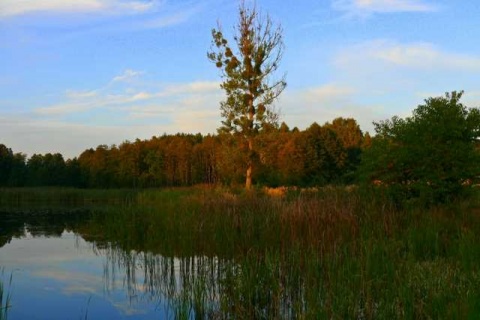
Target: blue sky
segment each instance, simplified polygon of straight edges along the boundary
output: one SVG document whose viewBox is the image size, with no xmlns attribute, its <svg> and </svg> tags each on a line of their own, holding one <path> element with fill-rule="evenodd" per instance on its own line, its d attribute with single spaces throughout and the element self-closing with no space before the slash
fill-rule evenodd
<svg viewBox="0 0 480 320">
<path fill-rule="evenodd" d="M 67 158 L 78 156 L 83 150 L 102 144 L 119 144 L 126 140 L 145 139 L 165 133 L 188 132 L 214 133 L 221 122 L 219 105 L 224 93 L 219 89 L 220 77 L 218 70 L 205 58 L 211 42 L 211 30 L 219 20 L 227 36 L 231 33 L 237 17 L 238 1 L 232 0 L 0 0 L 0 141 L 17 152 L 32 153 L 60 152 Z M 256 0 L 257 7 L 284 28 L 285 52 L 279 74 L 286 73 L 288 86 L 277 103 L 283 119 L 290 127 L 306 128 L 315 121 L 322 124 L 339 116 L 356 118 L 364 131 L 372 131 L 372 121 L 382 120 L 395 115 L 406 116 L 427 97 L 441 95 L 446 91 L 465 90 L 464 103 L 470 107 L 480 107 L 480 41 L 480 3 L 476 0 Z"/>
</svg>

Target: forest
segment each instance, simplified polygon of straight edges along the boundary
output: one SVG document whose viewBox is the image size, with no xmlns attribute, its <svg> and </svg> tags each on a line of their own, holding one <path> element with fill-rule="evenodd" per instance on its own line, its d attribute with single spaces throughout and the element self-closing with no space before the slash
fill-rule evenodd
<svg viewBox="0 0 480 320">
<path fill-rule="evenodd" d="M 66 159 L 60 153 L 35 154 L 28 158 L 25 154 L 14 151 L 0 143 L 0 186 L 7 187 L 59 186 L 85 188 L 135 188 L 189 186 L 200 184 L 220 184 L 235 185 L 243 182 L 246 154 L 233 135 L 224 134 L 210 135 L 178 133 L 174 135 L 163 135 L 144 140 L 126 141 L 117 146 L 100 145 L 83 151 L 79 156 L 72 159 Z M 354 119 L 338 118 L 321 126 L 315 122 L 305 130 L 291 129 L 283 122 L 278 128 L 272 127 L 256 137 L 255 143 L 260 151 L 253 155 L 256 164 L 254 173 L 255 183 L 259 185 L 276 186 L 318 186 L 333 183 L 351 184 L 356 180 L 355 174 L 360 161 L 362 150 L 370 145 L 370 136 L 362 132 Z"/>
</svg>

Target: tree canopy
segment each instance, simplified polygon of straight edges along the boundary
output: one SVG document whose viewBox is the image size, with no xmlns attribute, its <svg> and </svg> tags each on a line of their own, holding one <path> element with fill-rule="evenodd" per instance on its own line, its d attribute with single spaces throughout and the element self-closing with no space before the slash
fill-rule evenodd
<svg viewBox="0 0 480 320">
<path fill-rule="evenodd" d="M 447 202 L 461 195 L 464 190 L 462 185 L 474 180 L 480 173 L 480 157 L 476 148 L 480 134 L 480 110 L 476 108 L 469 109 L 460 102 L 463 92 L 457 92 L 447 93 L 443 96 L 426 99 L 424 104 L 418 106 L 413 112 L 412 116 L 404 119 L 396 117 L 374 124 L 377 135 L 372 142 L 372 146 L 364 152 L 362 162 L 362 170 L 366 181 L 378 180 L 385 184 L 391 185 L 389 189 L 402 199 L 420 198 L 427 203 Z"/>
</svg>

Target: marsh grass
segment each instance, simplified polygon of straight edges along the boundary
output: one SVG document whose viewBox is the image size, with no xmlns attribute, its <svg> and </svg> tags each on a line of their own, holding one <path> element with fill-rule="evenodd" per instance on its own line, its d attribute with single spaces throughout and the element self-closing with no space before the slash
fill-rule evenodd
<svg viewBox="0 0 480 320">
<path fill-rule="evenodd" d="M 107 204 L 114 205 L 124 205 L 129 203 L 136 197 L 137 191 L 128 189 L 114 189 L 110 190 L 94 189 L 80 189 L 52 187 L 38 187 L 34 188 L 0 188 L 0 210 L 26 210 L 34 212 L 43 209 L 60 209 L 76 207 L 92 207 L 103 206 Z"/>
<path fill-rule="evenodd" d="M 278 198 L 261 192 L 245 193 L 222 189 L 151 190 L 139 193 L 131 206 L 116 208 L 95 215 L 89 230 L 100 234 L 126 252 L 148 253 L 151 258 L 143 259 L 141 265 L 147 269 L 150 297 L 166 296 L 177 318 L 303 319 L 374 319 L 383 318 L 406 319 L 428 319 L 475 318 L 480 312 L 480 208 L 477 200 L 465 201 L 441 207 L 399 209 L 385 200 L 381 194 L 366 194 L 358 189 L 332 188 L 306 192 L 295 190 Z M 171 271 L 176 268 L 176 263 L 181 265 L 180 274 Z M 151 261 L 160 254 L 161 263 Z M 122 258 L 124 264 L 131 260 Z"/>
<path fill-rule="evenodd" d="M 191 188 L 135 191 L 121 190 L 38 190 L 34 196 L 23 190 L 0 190 L 0 203 L 35 203 L 39 197 L 63 205 L 76 202 L 81 205 L 99 204 L 87 224 L 77 226 L 75 230 L 87 240 L 95 242 L 97 250 L 106 250 L 108 263 L 105 269 L 105 287 L 113 286 L 121 268 L 129 296 L 164 302 L 172 318 L 185 319 L 385 319 L 476 319 L 480 313 L 480 206 L 478 198 L 427 209 L 411 204 L 400 209 L 379 190 L 368 192 L 357 188 L 328 187 L 308 190 L 286 190 L 281 193 L 251 192 L 221 188 Z M 70 200 L 57 200 L 64 195 Z"/>
<path fill-rule="evenodd" d="M 4 269 L 0 267 L 0 320 L 6 320 L 8 316 L 8 311 L 11 307 L 11 292 L 10 290 L 12 282 L 13 274 L 11 274 L 8 280 L 8 285 L 9 286 L 5 287 L 4 280 Z"/>
</svg>

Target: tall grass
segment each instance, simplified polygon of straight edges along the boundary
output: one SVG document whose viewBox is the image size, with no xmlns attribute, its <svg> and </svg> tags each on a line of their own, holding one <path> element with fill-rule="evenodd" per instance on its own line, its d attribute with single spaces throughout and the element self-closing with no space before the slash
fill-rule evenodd
<svg viewBox="0 0 480 320">
<path fill-rule="evenodd" d="M 478 199 L 425 209 L 412 205 L 399 209 L 380 193 L 367 193 L 362 189 L 331 188 L 295 190 L 278 193 L 249 192 L 218 188 L 196 188 L 132 191 L 127 190 L 17 189 L 0 189 L 0 205 L 21 207 L 30 205 L 89 206 L 96 212 L 87 224 L 75 224 L 75 228 L 86 240 L 95 241 L 99 250 L 105 250 L 108 262 L 105 271 L 106 288 L 116 283 L 114 279 L 121 270 L 130 296 L 164 301 L 174 318 L 305 319 L 427 319 L 476 318 L 480 313 L 480 207 Z M 1 315 L 5 318 L 10 302 L 10 295 L 1 284 Z"/>
<path fill-rule="evenodd" d="M 146 291 L 151 299 L 167 297 L 174 314 L 182 318 L 262 318 L 371 319 L 383 318 L 422 319 L 473 318 L 480 313 L 480 208 L 477 200 L 428 209 L 412 208 L 400 210 L 377 194 L 365 194 L 356 189 L 326 188 L 309 192 L 294 191 L 279 197 L 272 197 L 259 193 L 244 193 L 221 189 L 207 190 L 202 189 L 155 191 L 140 192 L 132 205 L 100 212 L 83 232 L 98 234 L 122 248 L 121 255 L 111 255 L 111 265 L 122 265 L 133 271 L 140 264 L 144 270 Z M 133 274 L 126 279 L 136 279 Z"/>
<path fill-rule="evenodd" d="M 92 189 L 80 189 L 52 187 L 37 187 L 35 188 L 0 188 L 0 209 L 7 210 L 23 209 L 26 210 L 37 210 L 43 208 L 51 209 L 54 208 L 93 207 L 107 204 L 118 205 L 122 205 L 130 202 L 136 197 L 137 191 L 128 189 L 114 189 L 110 190 Z"/>
<path fill-rule="evenodd" d="M 11 306 L 11 293 L 9 290 L 10 286 L 11 288 L 12 278 L 12 273 L 10 276 L 8 282 L 8 287 L 6 288 L 4 284 L 4 269 L 0 267 L 0 320 L 6 320 L 8 315 L 8 311 Z"/>
</svg>

